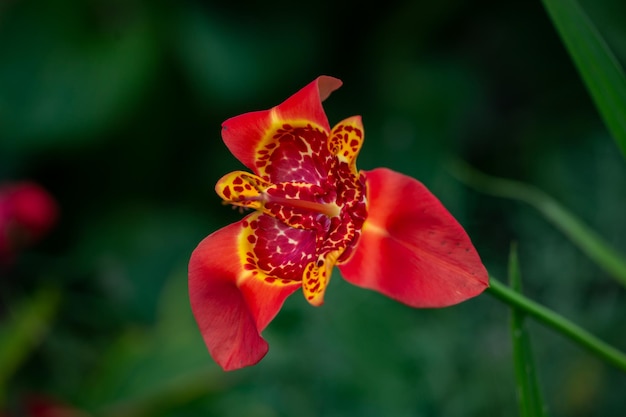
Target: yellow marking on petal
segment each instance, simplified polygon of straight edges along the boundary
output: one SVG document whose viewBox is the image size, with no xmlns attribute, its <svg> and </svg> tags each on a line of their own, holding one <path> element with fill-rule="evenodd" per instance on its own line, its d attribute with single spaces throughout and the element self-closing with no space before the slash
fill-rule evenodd
<svg viewBox="0 0 626 417">
<path fill-rule="evenodd" d="M 244 207 L 255 209 L 262 209 L 263 205 L 263 194 L 266 189 L 272 185 L 272 184 L 255 175 L 242 171 L 236 171 L 228 174 L 221 178 L 217 183 L 215 189 L 218 195 L 227 202 L 234 205 Z"/>
<path fill-rule="evenodd" d="M 336 263 L 337 259 L 344 250 L 338 250 L 326 254 L 325 256 L 320 256 L 317 261 L 309 263 L 305 268 L 302 280 L 303 292 L 306 300 L 313 306 L 320 306 L 323 304 L 325 291 L 328 285 L 332 272 L 332 270 Z"/>
<path fill-rule="evenodd" d="M 328 144 L 330 152 L 338 157 L 338 161 L 349 164 L 353 174 L 357 175 L 356 163 L 356 159 L 361 148 L 364 138 L 364 130 L 360 116 L 354 116 L 344 120 L 338 124 L 332 129 Z"/>
<path fill-rule="evenodd" d="M 270 110 L 270 120 L 272 125 L 281 125 L 285 122 L 284 121 L 280 115 L 277 108 L 275 107 Z"/>
<path fill-rule="evenodd" d="M 378 225 L 373 223 L 370 219 L 366 219 L 362 226 L 362 231 L 367 231 L 369 233 L 375 234 L 382 237 L 386 237 L 390 236 L 390 235 L 387 229 Z"/>
</svg>

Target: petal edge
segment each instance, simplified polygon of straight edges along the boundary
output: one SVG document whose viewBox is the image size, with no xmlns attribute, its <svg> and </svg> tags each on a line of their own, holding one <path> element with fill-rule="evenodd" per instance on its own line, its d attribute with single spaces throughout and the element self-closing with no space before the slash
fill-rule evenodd
<svg viewBox="0 0 626 417">
<path fill-rule="evenodd" d="M 488 274 L 464 229 L 439 201 L 425 186 L 415 179 L 387 169 L 382 168 L 367 172 L 368 217 L 363 227 L 362 234 L 354 252 L 348 261 L 339 266 L 342 276 L 355 285 L 375 290 L 410 306 L 424 308 L 449 306 L 463 301 L 479 294 L 488 286 Z"/>
<path fill-rule="evenodd" d="M 238 239 L 243 228 L 241 221 L 225 227 L 206 237 L 192 253 L 189 263 L 189 292 L 192 311 L 211 356 L 225 370 L 232 370 L 256 364 L 265 356 L 268 350 L 268 343 L 259 334 L 275 316 L 288 296 L 300 287 L 300 283 L 278 287 L 273 287 L 251 277 L 251 271 L 243 271 L 238 253 Z"/>
<path fill-rule="evenodd" d="M 258 158 L 257 151 L 262 142 L 286 122 L 300 121 L 304 123 L 311 123 L 329 132 L 331 128 L 321 103 L 334 91 L 343 84 L 339 79 L 328 76 L 319 76 L 280 104 L 268 110 L 254 111 L 230 118 L 222 123 L 222 139 L 234 156 L 257 175 L 262 175 L 256 163 Z"/>
</svg>

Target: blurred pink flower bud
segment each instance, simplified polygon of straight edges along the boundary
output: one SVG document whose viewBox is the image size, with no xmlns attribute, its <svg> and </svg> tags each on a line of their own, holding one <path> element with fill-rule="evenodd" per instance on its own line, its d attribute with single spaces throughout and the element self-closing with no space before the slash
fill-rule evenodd
<svg viewBox="0 0 626 417">
<path fill-rule="evenodd" d="M 28 417 L 86 417 L 86 414 L 80 411 L 49 397 L 40 395 L 38 396 L 32 396 L 28 398 L 26 404 L 28 415 Z"/>
<path fill-rule="evenodd" d="M 86 417 L 89 415 L 82 411 L 74 408 L 53 398 L 46 395 L 36 394 L 31 394 L 22 399 L 17 405 L 18 409 L 3 413 L 0 409 L 0 417 Z"/>
<path fill-rule="evenodd" d="M 54 199 L 47 191 L 37 184 L 25 181 L 0 185 L 0 262 L 10 262 L 20 250 L 37 242 L 45 235 L 56 222 L 58 215 L 58 208 Z"/>
</svg>

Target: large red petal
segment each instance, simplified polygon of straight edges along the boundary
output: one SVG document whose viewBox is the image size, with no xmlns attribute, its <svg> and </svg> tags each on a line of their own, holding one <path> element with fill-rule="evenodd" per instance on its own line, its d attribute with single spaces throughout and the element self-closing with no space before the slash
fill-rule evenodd
<svg viewBox="0 0 626 417">
<path fill-rule="evenodd" d="M 458 303 L 481 293 L 488 285 L 488 274 L 464 229 L 422 183 L 412 178 L 387 169 L 377 169 L 366 173 L 368 205 L 368 216 L 362 230 L 362 234 L 352 257 L 344 264 L 339 266 L 342 276 L 353 284 L 378 291 L 392 298 L 414 307 L 442 307 Z"/>
<path fill-rule="evenodd" d="M 251 112 L 230 118 L 222 124 L 222 137 L 226 145 L 236 158 L 258 175 L 263 175 L 263 168 L 259 168 L 257 161 L 259 156 L 258 151 L 284 124 L 301 125 L 313 124 L 328 133 L 330 129 L 329 123 L 322 106 L 322 101 L 326 99 L 331 93 L 342 85 L 341 81 L 335 78 L 327 76 L 320 76 L 279 105 L 269 110 Z"/>
<path fill-rule="evenodd" d="M 192 310 L 209 351 L 216 362 L 225 370 L 232 370 L 255 364 L 263 358 L 268 350 L 268 344 L 259 334 L 275 316 L 288 296 L 301 287 L 301 281 L 290 284 L 273 285 L 253 276 L 252 271 L 244 270 L 239 254 L 238 240 L 243 230 L 243 221 L 221 228 L 203 240 L 193 252 L 189 264 L 189 291 Z"/>
</svg>

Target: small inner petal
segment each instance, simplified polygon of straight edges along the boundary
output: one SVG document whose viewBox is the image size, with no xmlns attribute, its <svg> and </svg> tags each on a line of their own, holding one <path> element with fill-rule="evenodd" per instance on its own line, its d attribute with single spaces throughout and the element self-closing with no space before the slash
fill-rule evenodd
<svg viewBox="0 0 626 417">
<path fill-rule="evenodd" d="M 243 171 L 236 171 L 228 174 L 221 178 L 217 183 L 215 189 L 218 195 L 223 199 L 229 203 L 238 206 L 256 209 L 261 209 L 263 205 L 262 197 L 264 192 L 272 184 L 257 176 Z"/>
<path fill-rule="evenodd" d="M 349 164 L 353 174 L 357 174 L 356 165 L 356 160 L 364 139 L 364 132 L 360 116 L 354 116 L 343 121 L 338 124 L 332 129 L 328 144 L 329 151 L 336 156 L 339 162 Z"/>
<path fill-rule="evenodd" d="M 306 299 L 311 305 L 318 306 L 323 305 L 325 291 L 328 285 L 332 272 L 334 266 L 341 251 L 338 250 L 318 256 L 317 260 L 308 264 L 304 271 L 302 280 L 303 292 Z"/>
</svg>

